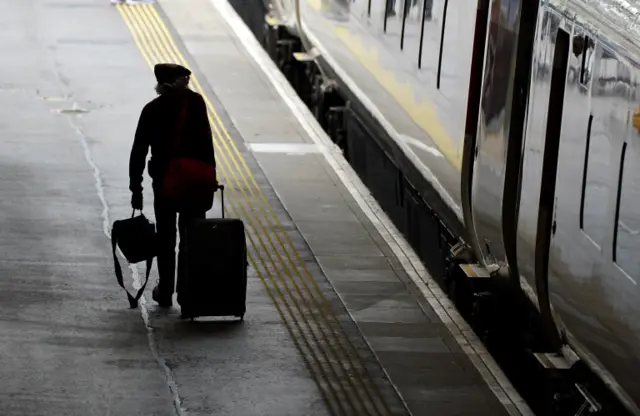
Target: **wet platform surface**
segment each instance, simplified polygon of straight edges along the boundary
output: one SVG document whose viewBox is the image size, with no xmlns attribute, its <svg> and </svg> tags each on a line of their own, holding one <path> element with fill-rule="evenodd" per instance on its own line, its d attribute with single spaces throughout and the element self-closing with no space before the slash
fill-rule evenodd
<svg viewBox="0 0 640 416">
<path fill-rule="evenodd" d="M 111 5 L 106 0 L 13 2 L 2 5 L 0 51 L 5 58 L 0 85 L 2 139 L 0 143 L 0 334 L 0 415 L 400 415 L 492 415 L 519 414 L 493 376 L 480 375 L 451 332 L 454 322 L 444 322 L 406 272 L 405 266 L 325 157 L 325 150 L 308 134 L 215 6 L 206 0 L 189 1 L 167 0 L 155 5 Z M 112 221 L 129 216 L 128 157 L 140 109 L 154 96 L 151 66 L 160 61 L 182 62 L 193 69 L 192 87 L 206 96 L 221 176 L 227 187 L 227 215 L 242 217 L 248 228 L 250 263 L 247 314 L 243 323 L 205 321 L 190 323 L 179 320 L 179 310 L 162 311 L 151 302 L 149 289 L 139 309 L 130 310 L 125 295 L 115 282 L 109 235 Z M 152 218 L 150 184 L 145 180 L 145 214 Z M 129 287 L 134 286 L 143 270 L 125 269 Z M 217 204 L 208 215 L 221 214 Z"/>
</svg>

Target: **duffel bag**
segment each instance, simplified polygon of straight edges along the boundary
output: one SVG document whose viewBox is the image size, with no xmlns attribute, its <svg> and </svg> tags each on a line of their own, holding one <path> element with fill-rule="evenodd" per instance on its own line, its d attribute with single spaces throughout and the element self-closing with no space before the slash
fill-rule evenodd
<svg viewBox="0 0 640 416">
<path fill-rule="evenodd" d="M 145 217 L 142 213 L 138 216 L 134 216 L 135 210 L 131 218 L 115 221 L 113 225 L 111 234 L 114 263 L 116 276 L 118 283 L 126 292 L 131 308 L 137 308 L 139 300 L 143 293 L 147 284 L 152 266 L 153 259 L 157 253 L 157 237 L 155 225 Z M 146 270 L 144 283 L 138 291 L 135 297 L 131 295 L 124 285 L 122 270 L 115 248 L 119 248 L 126 259 L 131 265 L 142 261 L 146 261 Z"/>
</svg>

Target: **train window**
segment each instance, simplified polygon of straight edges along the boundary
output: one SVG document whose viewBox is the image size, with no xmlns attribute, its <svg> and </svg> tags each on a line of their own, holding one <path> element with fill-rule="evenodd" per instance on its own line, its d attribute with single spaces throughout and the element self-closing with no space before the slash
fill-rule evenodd
<svg viewBox="0 0 640 416">
<path fill-rule="evenodd" d="M 614 245 L 613 260 L 633 279 L 640 277 L 640 258 L 637 250 L 640 243 L 640 207 L 638 203 L 640 199 L 640 160 L 638 147 L 640 143 L 636 142 L 635 145 L 624 144 L 622 155 L 619 175 L 620 177 L 616 219 L 616 231 L 614 235 Z M 640 141 L 640 136 L 634 128 L 632 132 L 636 141 Z"/>
<path fill-rule="evenodd" d="M 587 154 L 584 178 L 584 199 L 581 222 L 583 230 L 598 246 L 601 246 L 606 232 L 606 223 L 609 195 L 609 172 L 611 149 L 611 143 L 609 138 L 600 132 L 604 129 L 600 126 L 603 122 L 602 117 L 593 120 L 592 134 L 586 150 Z"/>
</svg>

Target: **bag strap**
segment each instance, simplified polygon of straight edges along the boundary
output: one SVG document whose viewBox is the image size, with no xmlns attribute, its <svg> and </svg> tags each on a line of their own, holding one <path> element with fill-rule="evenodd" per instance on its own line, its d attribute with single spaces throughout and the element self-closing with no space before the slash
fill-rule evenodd
<svg viewBox="0 0 640 416">
<path fill-rule="evenodd" d="M 217 189 L 221 191 L 221 217 L 224 218 L 225 218 L 225 209 L 224 190 L 224 185 L 218 184 Z"/>
<path fill-rule="evenodd" d="M 182 99 L 181 108 L 178 120 L 177 129 L 176 127 L 175 137 L 173 145 L 173 149 L 174 153 L 178 150 L 181 143 L 182 135 L 187 113 L 188 105 L 188 98 Z"/>
<path fill-rule="evenodd" d="M 113 227 L 111 236 L 112 242 L 112 251 L 114 260 L 116 277 L 119 285 L 126 291 L 131 310 L 137 308 L 138 302 L 142 295 L 148 282 L 153 262 L 153 258 L 147 259 L 146 262 L 146 268 L 145 279 L 144 283 L 137 293 L 135 297 L 131 295 L 124 285 L 123 276 L 121 268 L 116 251 L 118 239 L 117 233 L 115 227 Z"/>
</svg>

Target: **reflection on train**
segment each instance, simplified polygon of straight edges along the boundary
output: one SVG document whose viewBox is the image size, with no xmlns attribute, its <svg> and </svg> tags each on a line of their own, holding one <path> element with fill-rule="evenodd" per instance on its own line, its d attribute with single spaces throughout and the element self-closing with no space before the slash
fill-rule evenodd
<svg viewBox="0 0 640 416">
<path fill-rule="evenodd" d="M 640 123 L 638 85 L 640 74 L 640 33 L 634 24 L 638 11 L 624 1 L 562 0 L 531 2 L 520 0 L 487 0 L 451 2 L 447 0 L 357 0 L 350 2 L 323 0 L 333 9 L 330 17 L 311 0 L 297 1 L 303 26 L 297 26 L 331 61 L 352 90 L 361 92 L 373 114 L 384 120 L 391 140 L 435 187 L 467 230 L 464 237 L 480 262 L 498 278 L 508 279 L 525 290 L 559 349 L 569 347 L 602 378 L 633 414 L 640 414 L 640 287 Z M 473 64 L 483 69 L 480 75 L 471 71 Z M 464 142 L 471 143 L 468 154 L 462 152 Z M 472 172 L 470 180 L 460 173 L 463 160 L 462 172 Z M 338 14 L 339 25 L 331 19 Z M 480 58 L 471 59 L 478 50 Z M 441 152 L 434 156 L 433 146 Z"/>
</svg>

